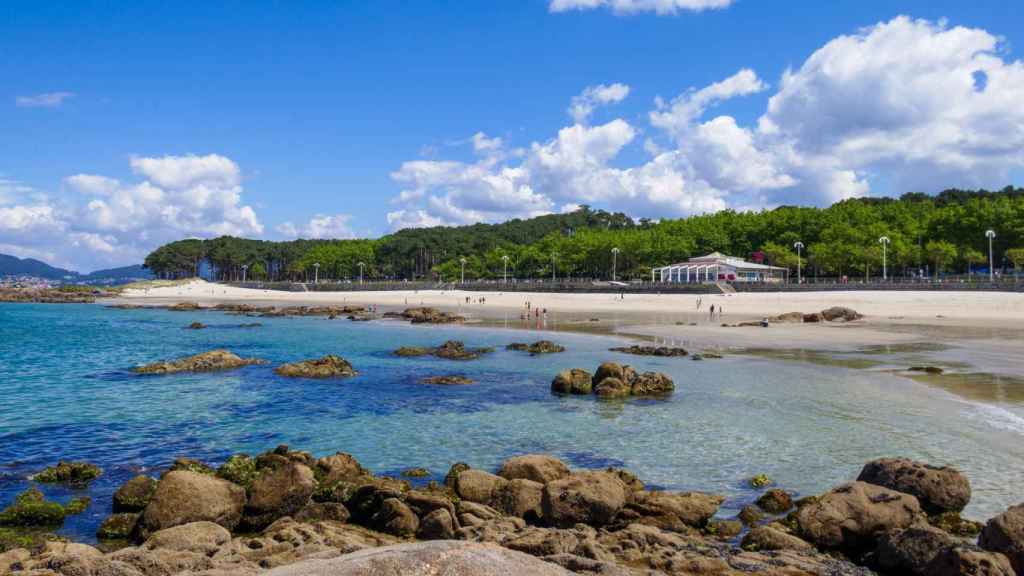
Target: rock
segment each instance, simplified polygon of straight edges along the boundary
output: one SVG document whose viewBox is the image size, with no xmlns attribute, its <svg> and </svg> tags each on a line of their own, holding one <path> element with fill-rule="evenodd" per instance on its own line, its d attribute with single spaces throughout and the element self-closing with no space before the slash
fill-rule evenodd
<svg viewBox="0 0 1024 576">
<path fill-rule="evenodd" d="M 535 523 L 539 521 L 542 515 L 542 501 L 544 484 L 527 479 L 517 478 L 510 481 L 495 492 L 490 505 L 508 515 L 523 518 L 528 521 Z"/>
<path fill-rule="evenodd" d="M 329 378 L 350 377 L 359 374 L 346 359 L 333 355 L 328 355 L 321 358 L 283 364 L 274 370 L 278 375 L 289 377 L 314 378 Z"/>
<path fill-rule="evenodd" d="M 862 319 L 863 315 L 859 314 L 854 310 L 846 307 L 836 306 L 821 311 L 821 317 L 827 321 L 852 321 Z"/>
<path fill-rule="evenodd" d="M 1003 555 L 998 553 L 985 551 L 975 546 L 966 544 L 946 549 L 938 553 L 923 572 L 929 576 L 959 576 L 963 575 L 978 576 L 1015 576 L 1015 572 L 1007 558 Z"/>
<path fill-rule="evenodd" d="M 582 523 L 597 527 L 611 523 L 615 516 L 626 504 L 628 493 L 627 487 L 616 475 L 606 472 L 585 471 L 576 473 L 564 478 L 547 483 L 544 487 L 542 498 L 542 514 L 546 522 L 558 527 L 570 527 L 578 523 Z"/>
<path fill-rule="evenodd" d="M 22 548 L 16 548 L 0 553 L 0 574 L 12 574 L 15 566 L 22 566 L 31 557 L 31 553 L 28 549 Z M 2 546 L 0 550 L 4 549 Z"/>
<path fill-rule="evenodd" d="M 824 319 L 821 313 L 816 312 L 814 313 L 808 313 L 803 315 L 803 323 L 815 323 L 822 322 Z"/>
<path fill-rule="evenodd" d="M 327 485 L 344 480 L 353 480 L 358 478 L 367 476 L 369 474 L 367 470 L 361 466 L 355 458 L 348 453 L 338 452 L 331 456 L 324 457 L 317 460 L 315 465 L 320 477 L 320 481 L 321 485 Z"/>
<path fill-rule="evenodd" d="M 417 467 L 415 468 L 409 468 L 401 471 L 400 476 L 404 477 L 421 478 L 430 476 L 430 471 L 424 468 Z"/>
<path fill-rule="evenodd" d="M 398 314 L 390 313 L 385 315 L 385 317 L 399 317 L 408 320 L 413 324 L 427 323 L 436 324 L 459 323 L 466 321 L 464 317 L 440 311 L 434 308 L 426 307 L 417 307 L 415 308 L 408 308 Z"/>
<path fill-rule="evenodd" d="M 505 487 L 509 481 L 501 477 L 476 469 L 467 469 L 458 474 L 455 483 L 455 492 L 462 499 L 477 503 L 490 505 L 499 490 Z"/>
<path fill-rule="evenodd" d="M 46 500 L 42 492 L 34 487 L 19 494 L 11 505 L 0 511 L 0 526 L 31 527 L 56 527 L 62 525 L 66 512 L 65 507 L 58 503 Z"/>
<path fill-rule="evenodd" d="M 915 526 L 905 529 L 886 533 L 880 536 L 875 555 L 875 562 L 879 568 L 889 573 L 928 576 L 927 568 L 929 564 L 940 552 L 956 543 L 955 539 L 941 530 L 927 526 Z"/>
<path fill-rule="evenodd" d="M 763 512 L 761 511 L 759 507 L 752 505 L 748 505 L 743 507 L 738 515 L 739 520 L 748 526 L 755 526 L 764 516 Z"/>
<path fill-rule="evenodd" d="M 1014 569 L 1019 573 L 1024 574 L 1024 504 L 1018 504 L 999 515 L 989 520 L 981 532 L 978 542 L 981 547 L 989 551 L 1002 553 L 1010 559 Z"/>
<path fill-rule="evenodd" d="M 129 480 L 115 491 L 113 495 L 113 513 L 140 512 L 148 505 L 157 486 L 157 480 L 144 475 L 138 475 Z"/>
<path fill-rule="evenodd" d="M 961 512 L 970 501 L 971 489 L 968 479 L 956 469 L 949 467 L 936 467 L 906 459 L 884 458 L 867 463 L 856 480 L 881 486 L 915 496 L 918 500 L 922 509 L 931 514 L 939 514 L 945 512 Z"/>
<path fill-rule="evenodd" d="M 415 535 L 419 527 L 419 519 L 407 505 L 397 498 L 388 498 L 383 501 L 378 511 L 372 516 L 370 524 L 375 529 L 385 533 L 401 537 L 411 537 Z"/>
<path fill-rule="evenodd" d="M 86 486 L 103 473 L 99 466 L 86 462 L 76 462 L 60 461 L 57 465 L 48 467 L 32 477 L 33 480 L 42 483 L 54 483 L 75 486 Z"/>
<path fill-rule="evenodd" d="M 771 514 L 780 514 L 784 513 L 793 507 L 792 497 L 786 491 L 779 489 L 770 489 L 758 498 L 757 505 L 763 510 Z"/>
<path fill-rule="evenodd" d="M 431 354 L 431 349 L 424 347 L 402 347 L 394 351 L 394 355 L 402 357 L 408 357 L 425 356 Z"/>
<path fill-rule="evenodd" d="M 447 509 L 436 509 L 422 518 L 417 534 L 418 538 L 424 540 L 448 540 L 454 538 L 455 532 L 455 520 Z"/>
<path fill-rule="evenodd" d="M 441 358 L 453 360 L 470 360 L 479 358 L 483 354 L 492 352 L 493 348 L 487 348 L 467 349 L 461 341 L 450 340 L 433 350 L 433 355 Z"/>
<path fill-rule="evenodd" d="M 183 372 L 202 372 L 234 369 L 249 365 L 266 364 L 265 360 L 253 358 L 242 358 L 226 350 L 215 350 L 171 361 L 162 361 L 134 368 L 133 372 L 141 374 L 167 374 Z"/>
<path fill-rule="evenodd" d="M 457 479 L 460 473 L 471 468 L 469 465 L 463 462 L 457 462 L 450 467 L 449 471 L 446 475 L 444 481 L 445 486 L 453 490 L 455 490 Z"/>
<path fill-rule="evenodd" d="M 944 374 L 944 369 L 940 367 L 934 366 L 912 366 L 907 369 L 908 371 L 913 372 L 923 372 L 928 374 L 939 375 Z"/>
<path fill-rule="evenodd" d="M 327 521 L 331 521 L 343 523 L 349 520 L 350 514 L 347 508 L 341 503 L 329 502 L 310 502 L 299 511 L 293 515 L 294 521 L 305 523 L 313 523 Z"/>
<path fill-rule="evenodd" d="M 689 528 L 702 529 L 711 517 L 716 513 L 724 500 L 722 496 L 693 492 L 680 493 L 659 491 L 633 492 L 631 501 L 628 505 L 629 510 L 639 516 L 638 523 L 657 527 L 661 529 L 677 532 L 686 532 Z"/>
<path fill-rule="evenodd" d="M 755 551 L 796 550 L 809 550 L 814 548 L 811 544 L 797 537 L 770 526 L 759 526 L 750 530 L 741 541 L 741 546 L 744 550 Z"/>
<path fill-rule="evenodd" d="M 685 356 L 689 353 L 685 349 L 677 347 L 657 346 L 649 346 L 633 345 L 626 347 L 615 347 L 608 349 L 611 351 L 635 355 L 665 357 L 678 357 Z"/>
<path fill-rule="evenodd" d="M 758 474 L 748 479 L 747 484 L 752 488 L 762 488 L 771 484 L 771 479 L 767 475 L 763 474 Z"/>
<path fill-rule="evenodd" d="M 451 495 L 441 491 L 419 490 L 410 490 L 405 494 L 404 501 L 406 505 L 410 507 L 416 515 L 422 518 L 436 510 L 442 509 L 448 511 L 450 516 L 454 519 L 457 514 Z M 458 527 L 458 523 L 454 522 L 454 527 Z"/>
<path fill-rule="evenodd" d="M 498 475 L 508 480 L 520 478 L 534 481 L 542 484 L 567 477 L 571 474 L 569 468 L 560 460 L 552 456 L 541 454 L 529 454 L 510 458 L 505 461 L 498 472 Z"/>
<path fill-rule="evenodd" d="M 309 502 L 316 487 L 316 482 L 313 471 L 307 466 L 294 462 L 289 462 L 276 468 L 263 470 L 252 483 L 248 491 L 248 499 L 244 507 L 242 523 L 248 528 L 256 530 L 262 529 L 280 517 L 289 516 L 299 511 Z"/>
<path fill-rule="evenodd" d="M 209 475 L 214 475 L 215 471 L 212 467 L 200 461 L 193 459 L 184 457 L 180 457 L 175 459 L 175 460 L 169 468 L 167 472 L 176 471 L 186 471 Z"/>
<path fill-rule="evenodd" d="M 434 541 L 394 545 L 360 551 L 334 558 L 308 560 L 270 570 L 265 576 L 403 576 L 417 574 L 484 576 L 571 576 L 572 573 L 556 565 L 528 555 L 491 544 L 451 541 Z"/>
<path fill-rule="evenodd" d="M 520 343 L 513 343 L 508 345 L 506 349 L 527 352 L 531 355 L 535 355 L 565 352 L 564 347 L 548 340 L 540 340 L 532 344 Z"/>
<path fill-rule="evenodd" d="M 915 497 L 868 483 L 858 481 L 840 486 L 799 508 L 795 513 L 794 519 L 801 535 L 821 548 L 836 548 L 852 551 L 873 547 L 877 536 L 888 531 L 906 528 L 923 519 L 920 506 Z"/>
<path fill-rule="evenodd" d="M 144 542 L 143 547 L 148 550 L 162 549 L 183 552 L 193 552 L 207 556 L 211 556 L 231 540 L 231 533 L 220 525 L 206 521 L 199 521 L 172 527 L 155 532 Z"/>
<path fill-rule="evenodd" d="M 662 395 L 671 393 L 674 389 L 674 383 L 672 379 L 664 373 L 656 372 L 645 372 L 640 374 L 633 380 L 631 388 L 631 394 L 635 396 L 656 395 Z"/>
<path fill-rule="evenodd" d="M 707 521 L 704 529 L 707 534 L 721 540 L 730 540 L 740 534 L 743 529 L 743 524 L 739 521 L 733 520 L 711 519 Z"/>
<path fill-rule="evenodd" d="M 603 380 L 607 378 L 614 378 L 624 382 L 630 380 L 627 376 L 625 367 L 615 362 L 605 362 L 598 366 L 597 371 L 593 374 L 592 382 L 595 387 Z"/>
<path fill-rule="evenodd" d="M 473 384 L 474 380 L 464 376 L 451 375 L 447 376 L 441 376 L 429 377 L 421 379 L 419 383 L 437 385 L 464 385 Z"/>
<path fill-rule="evenodd" d="M 557 375 L 552 382 L 551 387 L 552 392 L 567 394 L 590 394 L 592 390 L 592 376 L 588 371 L 581 369 L 576 368 L 568 370 L 564 370 Z"/>
<path fill-rule="evenodd" d="M 632 389 L 630 385 L 617 378 L 611 377 L 606 377 L 594 386 L 594 392 L 598 397 L 606 399 L 622 398 L 631 395 Z"/>
<path fill-rule="evenodd" d="M 800 312 L 789 312 L 768 318 L 769 322 L 774 323 L 804 323 L 804 314 Z"/>
<path fill-rule="evenodd" d="M 208 326 L 200 322 L 193 322 L 187 326 L 186 329 L 190 329 L 195 330 L 208 328 L 206 327 Z"/>
<path fill-rule="evenodd" d="M 133 533 L 140 515 L 139 513 L 124 512 L 112 514 L 103 521 L 97 530 L 96 535 L 98 539 L 129 539 Z"/>
<path fill-rule="evenodd" d="M 197 521 L 210 521 L 231 530 L 239 523 L 246 500 L 245 489 L 226 480 L 193 472 L 179 470 L 170 472 L 161 478 L 150 502 L 145 509 L 139 523 L 142 537 L 160 530 Z"/>
</svg>

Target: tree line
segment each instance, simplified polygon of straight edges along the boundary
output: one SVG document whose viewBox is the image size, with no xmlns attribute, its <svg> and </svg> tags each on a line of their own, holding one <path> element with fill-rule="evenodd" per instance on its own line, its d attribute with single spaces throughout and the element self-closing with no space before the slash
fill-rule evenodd
<svg viewBox="0 0 1024 576">
<path fill-rule="evenodd" d="M 796 270 L 798 257 L 794 244 L 801 242 L 800 263 L 806 276 L 880 276 L 884 252 L 890 275 L 969 273 L 988 268 L 989 253 L 988 229 L 995 232 L 991 247 L 997 270 L 1024 268 L 1024 188 L 1008 187 L 998 191 L 949 189 L 935 196 L 912 192 L 897 198 L 861 198 L 841 201 L 826 208 L 787 206 L 756 212 L 720 211 L 714 214 L 654 221 L 583 207 L 574 212 L 494 224 L 406 229 L 376 239 L 267 241 L 228 237 L 183 240 L 164 245 L 147 256 L 144 265 L 159 277 L 174 278 L 200 275 L 219 280 L 270 280 L 275 281 L 356 280 L 361 272 L 366 279 L 457 281 L 465 274 L 465 279 L 538 278 L 611 278 L 613 259 L 618 279 L 650 279 L 650 269 L 716 251 Z"/>
</svg>

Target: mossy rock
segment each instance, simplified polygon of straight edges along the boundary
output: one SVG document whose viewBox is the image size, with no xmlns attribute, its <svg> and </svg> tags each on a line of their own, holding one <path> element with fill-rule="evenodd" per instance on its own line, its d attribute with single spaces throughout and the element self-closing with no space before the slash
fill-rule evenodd
<svg viewBox="0 0 1024 576">
<path fill-rule="evenodd" d="M 97 538 L 104 540 L 126 540 L 130 538 L 135 528 L 137 522 L 141 514 L 137 513 L 116 513 L 106 518 L 99 527 L 96 534 Z"/>
<path fill-rule="evenodd" d="M 42 492 L 37 488 L 33 487 L 18 495 L 12 504 L 0 512 L 0 526 L 34 526 L 57 527 L 62 525 L 66 512 L 65 508 L 61 504 L 46 500 Z"/>
<path fill-rule="evenodd" d="M 257 468 L 257 460 L 246 454 L 235 454 L 228 458 L 228 460 L 216 471 L 216 475 L 221 478 L 242 486 L 248 489 L 259 474 Z"/>
<path fill-rule="evenodd" d="M 183 470 L 207 475 L 215 475 L 215 470 L 208 465 L 200 461 L 189 458 L 180 457 L 176 459 L 172 464 L 167 472 Z"/>
<path fill-rule="evenodd" d="M 425 356 L 431 354 L 431 349 L 423 347 L 402 347 L 394 351 L 394 355 L 402 357 L 408 357 Z"/>
<path fill-rule="evenodd" d="M 401 471 L 400 476 L 405 477 L 419 478 L 426 477 L 430 476 L 430 471 L 424 468 L 418 467 L 414 468 L 411 468 Z"/>
<path fill-rule="evenodd" d="M 980 532 L 984 525 L 978 522 L 962 518 L 958 512 L 947 512 L 929 518 L 929 523 L 942 530 L 955 536 L 970 538 L 976 537 Z"/>
<path fill-rule="evenodd" d="M 749 526 L 754 526 L 764 518 L 764 512 L 756 506 L 752 505 L 748 505 L 743 507 L 738 515 L 738 519 L 746 525 Z"/>
<path fill-rule="evenodd" d="M 33 480 L 43 483 L 53 483 L 80 486 L 87 485 L 102 474 L 102 470 L 97 466 L 87 462 L 72 462 L 60 461 L 57 465 L 48 467 L 34 476 Z"/>
<path fill-rule="evenodd" d="M 350 377 L 359 374 L 346 359 L 336 355 L 328 355 L 321 358 L 283 364 L 274 370 L 276 374 L 287 377 L 316 378 Z"/>
<path fill-rule="evenodd" d="M 149 503 L 156 489 L 158 483 L 156 479 L 143 475 L 139 475 L 132 478 L 116 490 L 113 496 L 113 512 L 141 512 Z"/>
<path fill-rule="evenodd" d="M 439 385 L 466 385 L 473 384 L 474 380 L 465 376 L 453 375 L 446 376 L 441 376 L 429 377 L 421 379 L 420 383 L 424 384 Z"/>
<path fill-rule="evenodd" d="M 734 520 L 710 519 L 704 529 L 705 533 L 720 539 L 727 540 L 731 539 L 739 535 L 743 529 L 743 525 L 740 521 Z"/>
<path fill-rule="evenodd" d="M 48 532 L 30 529 L 15 527 L 0 527 L 0 554 L 16 548 L 20 548 L 27 549 L 31 551 L 37 551 L 43 547 L 47 541 L 57 539 L 54 535 Z"/>
<path fill-rule="evenodd" d="M 758 474 L 749 479 L 748 482 L 749 486 L 753 488 L 762 488 L 767 486 L 772 483 L 770 479 L 767 475 L 763 474 Z"/>
<path fill-rule="evenodd" d="M 64 508 L 66 516 L 80 514 L 87 509 L 91 502 L 91 498 L 87 496 L 72 499 Z"/>
<path fill-rule="evenodd" d="M 208 328 L 206 327 L 208 326 L 200 322 L 193 322 L 187 326 L 186 329 L 190 329 L 195 330 Z"/>
</svg>

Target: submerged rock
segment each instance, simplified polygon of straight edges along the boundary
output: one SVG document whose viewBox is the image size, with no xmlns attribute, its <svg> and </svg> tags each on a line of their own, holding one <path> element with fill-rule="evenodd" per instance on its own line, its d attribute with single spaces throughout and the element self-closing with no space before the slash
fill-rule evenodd
<svg viewBox="0 0 1024 576">
<path fill-rule="evenodd" d="M 36 482 L 64 484 L 74 486 L 85 486 L 101 475 L 102 471 L 99 466 L 86 462 L 59 461 L 57 465 L 50 466 L 32 477 Z"/>
<path fill-rule="evenodd" d="M 186 329 L 190 329 L 195 330 L 208 328 L 206 327 L 208 326 L 200 322 L 193 322 L 187 326 Z"/>
<path fill-rule="evenodd" d="M 133 368 L 133 372 L 140 374 L 168 374 L 184 372 L 200 372 L 228 370 L 250 365 L 267 364 L 265 360 L 254 358 L 242 358 L 226 350 L 215 350 L 171 361 L 162 361 Z"/>
<path fill-rule="evenodd" d="M 940 514 L 944 512 L 961 512 L 970 501 L 971 493 L 970 483 L 962 473 L 952 467 L 938 467 L 907 459 L 885 458 L 872 461 L 865 465 L 857 479 L 866 482 L 915 496 L 925 512 L 932 514 Z"/>
<path fill-rule="evenodd" d="M 321 358 L 283 364 L 273 370 L 279 375 L 289 377 L 316 378 L 327 378 L 350 377 L 359 374 L 347 360 L 339 356 L 333 355 L 328 355 Z"/>
<path fill-rule="evenodd" d="M 508 345 L 506 349 L 527 352 L 531 355 L 536 355 L 552 353 L 558 353 L 566 351 L 564 347 L 548 340 L 541 340 L 531 344 L 521 343 L 513 343 Z"/>
<path fill-rule="evenodd" d="M 441 358 L 452 360 L 471 360 L 479 358 L 481 355 L 493 352 L 495 349 L 487 347 L 471 349 L 466 347 L 463 342 L 455 340 L 450 340 L 439 346 L 431 348 L 425 347 L 402 347 L 394 351 L 395 356 L 408 357 L 431 355 Z"/>
<path fill-rule="evenodd" d="M 616 347 L 610 348 L 610 351 L 618 352 L 635 355 L 666 357 L 679 357 L 689 355 L 685 349 L 677 347 L 657 346 L 649 346 L 633 345 L 626 347 Z"/>
<path fill-rule="evenodd" d="M 419 381 L 424 384 L 445 385 L 466 385 L 475 383 L 475 381 L 468 377 L 455 375 L 450 375 L 446 376 L 437 376 L 424 378 Z"/>
<path fill-rule="evenodd" d="M 940 367 L 934 366 L 913 366 L 908 368 L 908 371 L 913 372 L 923 372 L 928 374 L 939 375 L 944 374 L 944 369 Z"/>
</svg>

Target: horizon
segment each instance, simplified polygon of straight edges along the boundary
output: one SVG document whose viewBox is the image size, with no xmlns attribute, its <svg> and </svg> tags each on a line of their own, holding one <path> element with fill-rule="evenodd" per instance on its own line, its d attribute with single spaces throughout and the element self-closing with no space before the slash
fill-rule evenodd
<svg viewBox="0 0 1024 576">
<path fill-rule="evenodd" d="M 0 252 L 73 270 L 94 270 L 139 264 L 149 251 L 173 239 L 228 235 L 265 239 L 378 237 L 405 227 L 492 223 L 570 210 L 584 204 L 636 218 L 677 218 L 724 210 L 761 210 L 787 204 L 824 207 L 842 199 L 963 188 L 997 188 L 1024 183 L 1024 64 L 1015 52 L 1024 19 L 1010 2 L 835 3 L 802 6 L 797 14 L 748 0 L 536 1 L 465 7 L 326 4 L 169 6 L 146 2 L 126 6 L 7 4 L 0 28 L 1 72 L 11 80 L 0 94 L 0 121 L 5 127 L 0 165 Z"/>
</svg>

